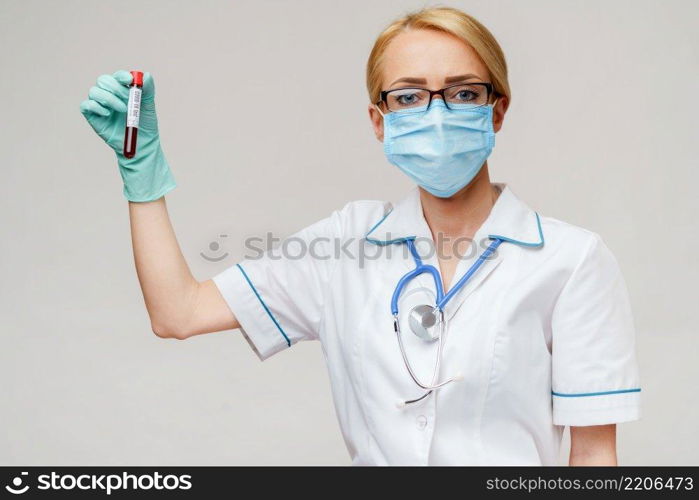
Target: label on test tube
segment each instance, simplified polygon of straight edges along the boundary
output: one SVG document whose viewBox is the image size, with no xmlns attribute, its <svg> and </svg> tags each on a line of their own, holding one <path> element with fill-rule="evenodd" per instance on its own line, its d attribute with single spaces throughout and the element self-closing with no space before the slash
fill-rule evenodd
<svg viewBox="0 0 699 500">
<path fill-rule="evenodd" d="M 127 121 L 126 126 L 138 128 L 139 124 L 140 109 L 142 89 L 135 86 L 129 88 L 129 96 L 127 110 Z"/>
</svg>

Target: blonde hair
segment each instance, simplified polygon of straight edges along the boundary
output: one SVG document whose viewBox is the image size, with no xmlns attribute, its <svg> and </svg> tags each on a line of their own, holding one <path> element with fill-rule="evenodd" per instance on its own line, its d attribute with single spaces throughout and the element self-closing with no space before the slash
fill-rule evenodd
<svg viewBox="0 0 699 500">
<path fill-rule="evenodd" d="M 488 69 L 493 86 L 495 95 L 511 97 L 507 71 L 507 66 L 504 54 L 499 44 L 489 30 L 473 17 L 457 9 L 449 7 L 428 7 L 408 14 L 390 24 L 377 38 L 367 61 L 366 74 L 366 83 L 371 103 L 377 103 L 380 98 L 382 79 L 382 62 L 387 46 L 399 33 L 413 29 L 431 29 L 454 35 L 472 47 Z"/>
</svg>

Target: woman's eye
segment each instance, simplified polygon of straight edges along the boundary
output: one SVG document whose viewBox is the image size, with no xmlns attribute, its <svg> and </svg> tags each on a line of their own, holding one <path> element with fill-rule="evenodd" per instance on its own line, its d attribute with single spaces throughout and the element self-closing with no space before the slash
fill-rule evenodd
<svg viewBox="0 0 699 500">
<path fill-rule="evenodd" d="M 407 105 L 415 104 L 419 99 L 418 95 L 416 94 L 405 94 L 397 97 L 398 104 Z"/>
<path fill-rule="evenodd" d="M 474 100 L 478 97 L 476 93 L 471 91 L 466 90 L 462 90 L 457 93 L 455 97 L 456 97 L 456 99 L 464 102 L 468 102 Z"/>
</svg>

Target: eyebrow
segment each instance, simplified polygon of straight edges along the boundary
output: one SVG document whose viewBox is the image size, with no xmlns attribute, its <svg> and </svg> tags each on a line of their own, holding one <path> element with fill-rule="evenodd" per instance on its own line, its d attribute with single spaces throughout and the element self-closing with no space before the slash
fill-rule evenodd
<svg viewBox="0 0 699 500">
<path fill-rule="evenodd" d="M 463 75 L 453 76 L 445 78 L 445 83 L 452 83 L 457 82 L 464 81 L 475 78 L 482 80 L 482 78 L 477 75 L 473 74 L 465 74 Z"/>
<path fill-rule="evenodd" d="M 481 80 L 481 78 L 477 75 L 468 73 L 470 74 L 451 76 L 444 79 L 446 84 L 464 81 L 474 78 Z M 426 84 L 427 82 L 426 78 L 405 77 L 401 77 L 390 84 L 389 87 L 394 85 L 397 83 L 422 84 Z"/>
</svg>

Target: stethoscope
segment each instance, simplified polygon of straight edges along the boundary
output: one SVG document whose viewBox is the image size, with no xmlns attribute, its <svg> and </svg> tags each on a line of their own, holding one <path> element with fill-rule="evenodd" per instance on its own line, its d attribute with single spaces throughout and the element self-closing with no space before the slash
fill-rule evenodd
<svg viewBox="0 0 699 500">
<path fill-rule="evenodd" d="M 440 272 L 432 265 L 424 264 L 415 247 L 414 240 L 410 238 L 405 240 L 416 265 L 415 269 L 404 275 L 399 281 L 394 291 L 391 302 L 391 310 L 393 317 L 394 328 L 404 363 L 411 377 L 416 384 L 427 392 L 419 398 L 398 402 L 399 407 L 420 401 L 429 395 L 435 390 L 463 378 L 460 373 L 439 383 L 436 382 L 442 357 L 442 353 L 446 328 L 444 313 L 444 307 L 459 290 L 463 288 L 469 279 L 504 240 L 496 238 L 452 288 L 444 295 Z M 411 280 L 423 273 L 428 273 L 432 275 L 435 284 L 436 294 L 436 302 L 434 306 L 426 304 L 417 305 L 410 310 L 408 321 L 411 329 L 418 338 L 428 342 L 439 341 L 437 355 L 431 384 L 422 383 L 413 370 L 406 353 L 403 342 L 398 314 L 398 302 L 401 292 Z"/>
</svg>

